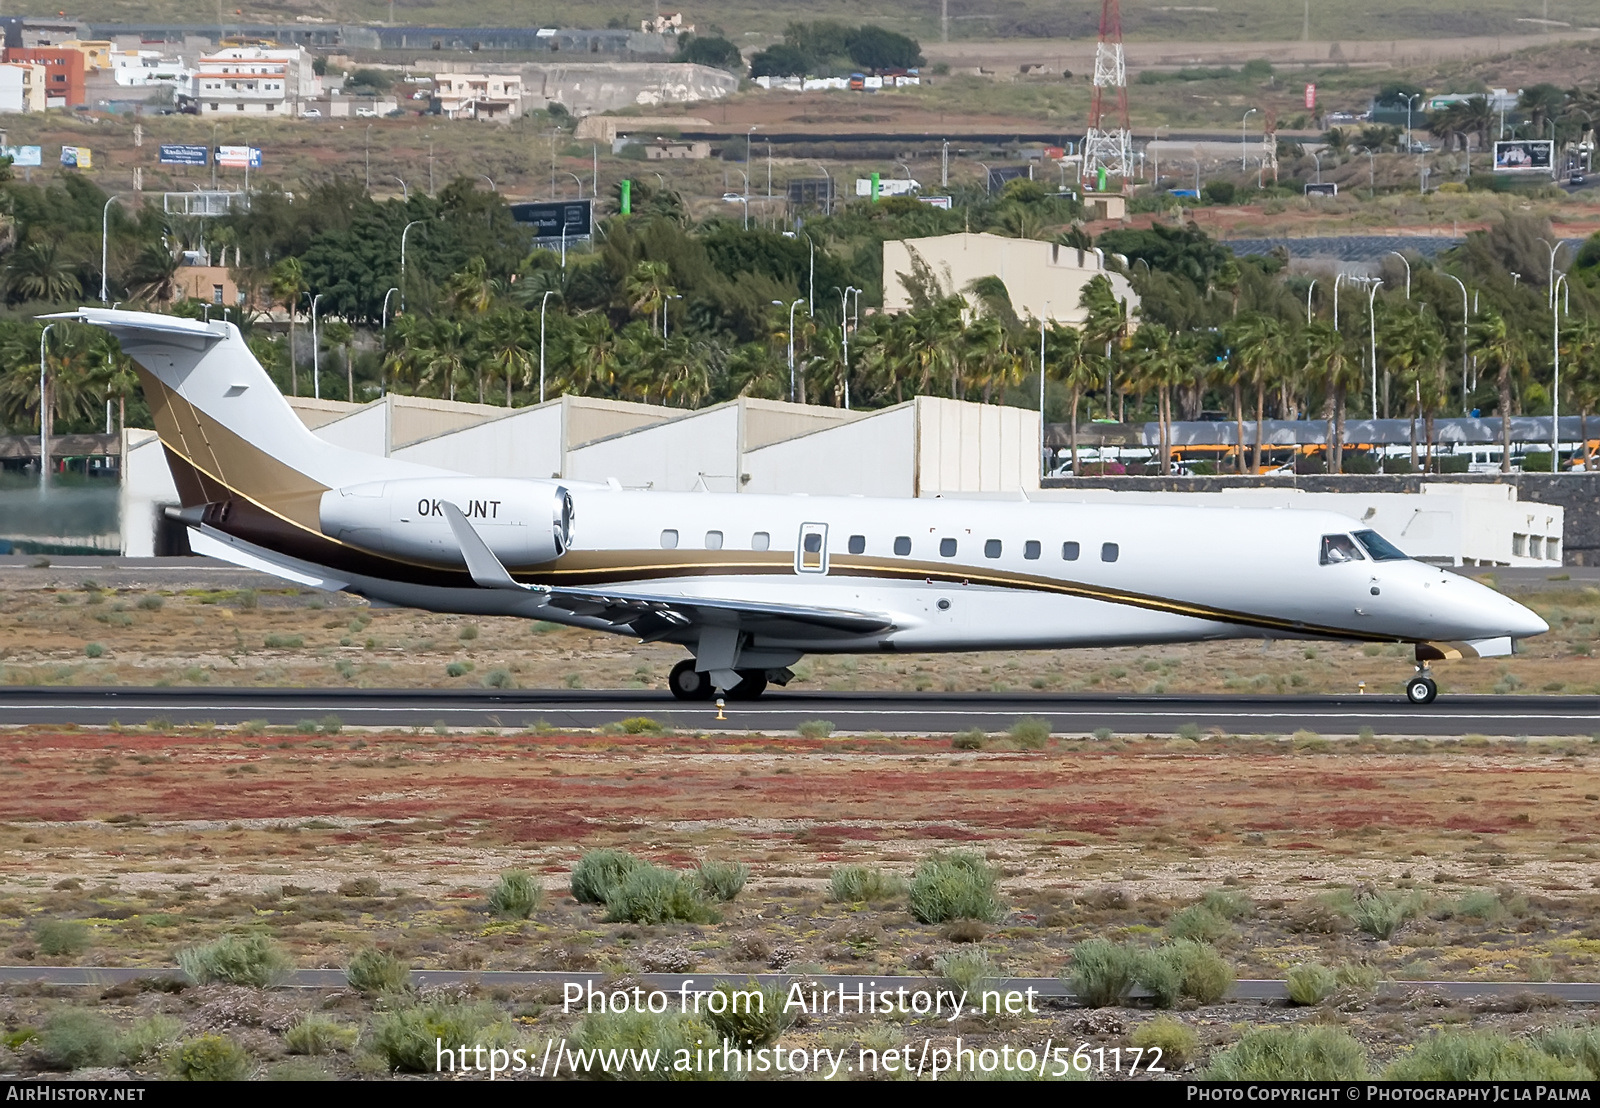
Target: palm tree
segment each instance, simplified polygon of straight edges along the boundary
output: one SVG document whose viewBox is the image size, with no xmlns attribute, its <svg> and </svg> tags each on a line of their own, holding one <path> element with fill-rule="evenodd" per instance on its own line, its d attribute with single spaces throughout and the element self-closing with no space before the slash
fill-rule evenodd
<svg viewBox="0 0 1600 1108">
<path fill-rule="evenodd" d="M 270 294 L 275 302 L 284 306 L 289 318 L 290 332 L 289 361 L 291 395 L 298 395 L 297 361 L 295 355 L 295 322 L 300 301 L 310 289 L 299 258 L 290 256 L 282 259 L 274 265 L 269 276 Z"/>
<path fill-rule="evenodd" d="M 1515 331 L 1507 325 L 1505 318 L 1492 308 L 1486 306 L 1470 331 L 1471 342 L 1483 365 L 1495 371 L 1498 396 L 1498 408 L 1501 419 L 1502 472 L 1510 472 L 1511 454 L 1510 420 L 1511 416 L 1513 374 L 1526 372 L 1529 364 L 1527 352 Z"/>
<path fill-rule="evenodd" d="M 58 303 L 77 298 L 81 293 L 81 285 L 78 278 L 60 258 L 56 241 L 29 243 L 15 252 L 5 268 L 5 287 L 14 300 Z"/>
</svg>

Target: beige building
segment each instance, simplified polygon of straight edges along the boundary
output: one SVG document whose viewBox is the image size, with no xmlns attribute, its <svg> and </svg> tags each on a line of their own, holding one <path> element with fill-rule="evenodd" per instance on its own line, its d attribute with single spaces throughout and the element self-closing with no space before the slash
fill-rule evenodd
<svg viewBox="0 0 1600 1108">
<path fill-rule="evenodd" d="M 0 112 L 10 113 L 21 112 L 43 112 L 47 107 L 46 68 L 43 64 L 24 62 L 0 63 Z"/>
<path fill-rule="evenodd" d="M 944 295 L 968 295 L 973 281 L 995 275 L 1004 283 L 1018 316 L 1077 326 L 1085 322 L 1086 312 L 1079 304 L 1084 287 L 1097 275 L 1107 276 L 1118 299 L 1127 301 L 1130 315 L 1137 312 L 1139 301 L 1126 277 L 1105 267 L 1103 253 L 1036 240 L 1007 238 L 986 233 L 962 233 L 928 238 L 885 241 L 883 247 L 884 311 L 907 311 L 913 303 L 906 282 L 923 265 Z"/>
<path fill-rule="evenodd" d="M 503 121 L 515 120 L 522 114 L 523 84 L 521 76 L 502 74 L 441 73 L 434 76 L 434 95 L 438 100 L 441 113 L 452 120 L 462 118 Z"/>
</svg>

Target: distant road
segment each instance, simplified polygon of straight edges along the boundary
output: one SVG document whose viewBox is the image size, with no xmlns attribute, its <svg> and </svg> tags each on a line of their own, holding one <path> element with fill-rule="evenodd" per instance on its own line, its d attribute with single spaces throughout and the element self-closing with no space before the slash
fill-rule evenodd
<svg viewBox="0 0 1600 1108">
<path fill-rule="evenodd" d="M 152 720 L 230 724 L 259 719 L 280 727 L 335 714 L 344 725 L 404 728 L 432 726 L 522 728 L 543 725 L 587 730 L 641 715 L 680 730 L 791 733 L 804 721 L 827 720 L 840 732 L 948 734 L 974 728 L 1002 732 L 1024 716 L 1045 717 L 1058 734 L 1088 734 L 1104 727 L 1117 734 L 1173 734 L 1188 724 L 1240 734 L 1290 734 L 1301 729 L 1327 735 L 1354 735 L 1366 726 L 1379 735 L 1564 736 L 1600 733 L 1600 696 L 1441 696 L 1432 706 L 1413 707 L 1401 695 L 1331 696 L 1137 696 L 1021 694 L 915 694 L 772 692 L 755 702 L 730 702 L 720 722 L 714 704 L 682 702 L 655 691 L 493 690 L 364 690 L 275 688 L 83 688 L 11 687 L 0 689 L 0 724 L 142 725 Z M 1396 667 L 1396 690 L 1406 674 Z"/>
</svg>

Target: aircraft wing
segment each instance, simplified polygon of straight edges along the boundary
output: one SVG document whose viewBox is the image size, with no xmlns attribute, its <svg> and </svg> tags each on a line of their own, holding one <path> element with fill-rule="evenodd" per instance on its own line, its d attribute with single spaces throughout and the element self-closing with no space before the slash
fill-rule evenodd
<svg viewBox="0 0 1600 1108">
<path fill-rule="evenodd" d="M 547 604 L 579 616 L 602 619 L 617 627 L 628 627 L 647 641 L 666 637 L 677 629 L 693 626 L 718 625 L 775 631 L 797 624 L 808 630 L 820 629 L 851 634 L 869 634 L 894 627 L 893 620 L 884 614 L 806 605 L 790 605 L 744 600 L 663 595 L 631 591 L 531 586 L 516 582 L 457 507 L 445 500 L 439 505 L 457 539 L 470 575 L 480 587 L 534 592 L 544 597 Z"/>
</svg>

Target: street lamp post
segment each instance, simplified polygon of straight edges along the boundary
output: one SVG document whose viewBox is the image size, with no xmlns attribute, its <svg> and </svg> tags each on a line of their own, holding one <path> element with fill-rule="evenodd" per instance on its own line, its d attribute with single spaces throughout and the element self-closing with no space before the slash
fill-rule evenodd
<svg viewBox="0 0 1600 1108">
<path fill-rule="evenodd" d="M 407 223 L 402 231 L 400 278 L 399 284 L 401 305 L 401 310 L 405 311 L 406 297 L 405 289 L 406 283 L 405 279 L 406 271 L 406 250 L 407 236 L 411 228 L 420 225 L 425 221 L 418 220 Z"/>
<path fill-rule="evenodd" d="M 1462 410 L 1464 415 L 1468 412 L 1467 383 L 1468 370 L 1467 366 L 1468 356 L 1467 350 L 1468 312 L 1468 301 L 1466 288 L 1461 279 L 1447 273 L 1443 275 L 1456 282 L 1461 290 L 1463 298 L 1462 343 Z"/>
<path fill-rule="evenodd" d="M 1247 121 L 1249 115 L 1255 113 L 1258 109 L 1251 108 L 1245 112 L 1241 122 L 1241 171 L 1247 170 Z"/>
<path fill-rule="evenodd" d="M 314 399 L 320 399 L 320 344 L 318 338 L 318 320 L 317 315 L 318 303 L 322 294 L 318 293 L 312 297 L 311 316 L 313 343 Z"/>
<path fill-rule="evenodd" d="M 120 198 L 118 194 L 113 194 L 106 201 L 103 207 L 102 218 L 102 278 L 100 292 L 100 298 L 103 304 L 109 304 L 108 281 L 108 224 L 109 208 L 111 204 Z"/>
<path fill-rule="evenodd" d="M 1408 260 L 1398 251 L 1389 251 L 1388 253 L 1400 259 L 1405 267 L 1406 271 L 1406 298 L 1409 302 L 1411 287 L 1411 272 Z"/>
<path fill-rule="evenodd" d="M 1554 369 L 1552 395 L 1552 435 L 1551 440 L 1552 474 L 1559 473 L 1560 368 L 1559 320 L 1562 304 L 1556 288 L 1552 286 L 1551 308 L 1553 323 L 1553 341 Z M 1557 284 L 1566 283 L 1567 274 L 1561 274 L 1557 279 Z"/>
<path fill-rule="evenodd" d="M 46 339 L 55 324 L 48 324 L 42 329 L 40 340 L 39 407 L 40 415 L 40 498 L 48 498 L 50 420 L 49 414 L 46 347 Z"/>
<path fill-rule="evenodd" d="M 545 324 L 545 315 L 548 298 L 555 293 L 555 290 L 546 290 L 542 296 L 540 314 L 540 343 L 539 366 L 539 395 L 541 404 L 545 403 L 545 341 L 546 337 Z"/>
<path fill-rule="evenodd" d="M 788 348 L 787 353 L 790 382 L 789 398 L 791 403 L 796 402 L 796 368 L 794 342 L 794 311 L 797 306 L 806 303 L 805 298 L 796 298 L 789 307 Z"/>
</svg>

